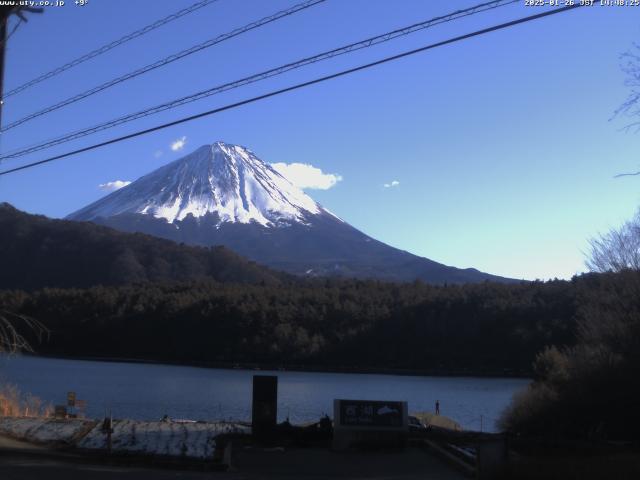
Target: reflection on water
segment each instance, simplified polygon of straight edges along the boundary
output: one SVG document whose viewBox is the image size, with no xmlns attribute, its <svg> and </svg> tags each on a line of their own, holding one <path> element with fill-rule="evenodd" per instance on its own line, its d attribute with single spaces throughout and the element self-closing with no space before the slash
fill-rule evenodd
<svg viewBox="0 0 640 480">
<path fill-rule="evenodd" d="M 528 384 L 528 380 L 505 378 L 432 377 L 385 375 L 231 370 L 135 363 L 117 363 L 16 356 L 0 358 L 0 380 L 15 384 L 24 392 L 29 392 L 53 404 L 65 404 L 67 391 L 76 391 L 78 398 L 87 401 L 87 414 L 91 417 L 100 417 L 106 408 L 112 409 L 114 416 L 141 419 L 160 419 L 165 413 L 174 418 L 205 419 L 250 419 L 252 376 L 257 373 L 279 375 L 278 391 L 279 417 L 282 421 L 288 416 L 293 423 L 316 420 L 324 413 L 331 414 L 333 399 L 400 400 L 408 401 L 410 411 L 433 411 L 436 400 L 440 402 L 441 414 L 453 418 L 466 428 L 479 430 L 482 415 L 484 430 L 495 430 L 495 422 L 515 392 Z"/>
</svg>

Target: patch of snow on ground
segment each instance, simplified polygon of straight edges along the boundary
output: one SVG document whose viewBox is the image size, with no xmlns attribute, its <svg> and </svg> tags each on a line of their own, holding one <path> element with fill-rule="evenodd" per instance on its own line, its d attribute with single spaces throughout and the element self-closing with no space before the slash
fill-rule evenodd
<svg viewBox="0 0 640 480">
<path fill-rule="evenodd" d="M 112 438 L 112 451 L 118 453 L 133 453 L 147 455 L 159 455 L 205 459 L 213 456 L 217 436 L 229 433 L 251 434 L 250 427 L 238 424 L 224 422 L 212 423 L 179 421 L 181 422 L 150 422 L 131 420 L 114 420 Z M 107 450 L 107 437 L 102 431 L 102 423 L 94 420 L 13 417 L 0 417 L 0 434 L 34 443 L 53 444 L 63 443 L 87 450 Z"/>
<path fill-rule="evenodd" d="M 116 420 L 113 427 L 114 431 L 112 435 L 112 448 L 114 452 L 197 458 L 211 458 L 215 448 L 215 439 L 218 435 L 228 433 L 250 433 L 250 428 L 241 425 L 228 423 L 217 423 L 149 422 L 126 420 Z M 103 433 L 100 424 L 94 428 L 77 444 L 78 448 L 93 450 L 103 450 L 107 448 L 107 436 Z"/>
<path fill-rule="evenodd" d="M 75 419 L 64 420 L 49 418 L 15 417 L 0 417 L 0 433 L 11 437 L 36 443 L 65 443 L 70 444 L 74 442 L 76 438 L 95 425 L 94 421 Z"/>
</svg>

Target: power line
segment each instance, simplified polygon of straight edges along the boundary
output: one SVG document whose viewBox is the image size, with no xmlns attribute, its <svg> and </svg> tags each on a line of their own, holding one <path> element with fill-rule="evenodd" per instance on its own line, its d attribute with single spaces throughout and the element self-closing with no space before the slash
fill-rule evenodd
<svg viewBox="0 0 640 480">
<path fill-rule="evenodd" d="M 5 175 L 89 151 L 173 126 L 215 114 L 259 101 L 347 75 L 439 47 L 468 39 L 495 31 L 500 30 L 581 7 L 580 3 L 574 5 L 557 8 L 483 29 L 408 51 L 335 73 L 264 94 L 187 117 L 105 141 L 42 160 L 0 172 L 0 176 Z"/>
<path fill-rule="evenodd" d="M 1 155 L 0 161 L 19 157 L 93 134 L 126 123 L 205 98 L 220 93 L 273 77 L 305 66 L 376 45 L 437 25 L 521 1 L 522 0 L 492 0 L 472 7 L 434 18 L 350 44 L 268 70 L 238 80 L 213 87 L 205 90 L 136 112 L 87 128 Z"/>
<path fill-rule="evenodd" d="M 2 98 L 5 99 L 66 71 L 125 43 L 148 33 L 164 25 L 211 4 L 219 0 L 200 0 L 192 5 L 176 12 L 155 22 L 100 47 L 69 62 L 37 77 L 5 93 Z"/>
<path fill-rule="evenodd" d="M 9 33 L 6 38 L 0 41 L 0 46 L 7 42 L 13 35 L 17 30 L 23 22 L 23 20 L 19 18 Z"/>
<path fill-rule="evenodd" d="M 132 79 L 148 72 L 172 63 L 185 57 L 250 31 L 301 11 L 326 1 L 327 0 L 307 0 L 289 8 L 263 18 L 201 43 L 152 63 L 83 92 L 10 123 L 0 129 L 0 132 L 5 132 L 24 123 L 68 105 L 72 104 L 116 85 Z"/>
</svg>

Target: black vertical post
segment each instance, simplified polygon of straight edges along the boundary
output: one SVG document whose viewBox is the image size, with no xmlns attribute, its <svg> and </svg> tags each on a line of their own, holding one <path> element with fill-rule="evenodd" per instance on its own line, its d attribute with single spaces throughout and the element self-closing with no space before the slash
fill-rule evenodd
<svg viewBox="0 0 640 480">
<path fill-rule="evenodd" d="M 278 377 L 274 376 L 254 375 L 253 380 L 252 417 L 252 435 L 258 439 L 269 441 L 273 437 L 275 432 L 277 421 L 277 391 Z"/>
<path fill-rule="evenodd" d="M 18 16 L 22 22 L 26 22 L 27 19 L 23 12 L 37 13 L 41 13 L 44 11 L 42 7 L 33 7 L 21 5 L 19 6 L 0 6 L 0 129 L 2 125 L 2 113 L 4 101 L 4 84 L 5 56 L 6 48 L 9 35 L 8 30 L 8 20 L 11 15 L 14 14 Z"/>
<path fill-rule="evenodd" d="M 3 101 L 4 91 L 4 81 L 5 59 L 5 55 L 7 40 L 7 27 L 10 10 L 6 9 L 0 12 L 0 22 L 0 128 L 2 125 L 2 112 L 4 100 Z"/>
</svg>

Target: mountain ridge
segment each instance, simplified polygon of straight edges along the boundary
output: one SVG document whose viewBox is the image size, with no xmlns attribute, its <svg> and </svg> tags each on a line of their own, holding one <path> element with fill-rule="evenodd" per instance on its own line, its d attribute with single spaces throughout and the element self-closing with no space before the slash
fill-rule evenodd
<svg viewBox="0 0 640 480">
<path fill-rule="evenodd" d="M 462 283 L 486 281 L 510 282 L 514 280 L 485 273 L 472 268 L 463 269 L 445 265 L 387 245 L 363 233 L 323 207 L 273 168 L 245 147 L 217 142 L 200 147 L 183 157 L 155 170 L 117 191 L 69 215 L 66 219 L 92 222 L 128 232 L 141 232 L 183 243 L 203 246 L 224 245 L 242 256 L 273 268 L 298 275 L 355 277 L 405 282 L 419 280 L 435 283 Z"/>
<path fill-rule="evenodd" d="M 267 284 L 271 285 L 290 281 L 293 277 L 256 264 L 241 257 L 225 247 L 203 247 L 180 245 L 168 240 L 141 233 L 128 233 L 87 222 L 74 222 L 25 213 L 6 203 L 0 204 L 0 289 L 12 289 L 33 290 L 47 287 L 64 288 L 83 288 L 98 285 L 124 285 L 151 282 L 164 282 L 206 280 L 234 283 Z"/>
</svg>

